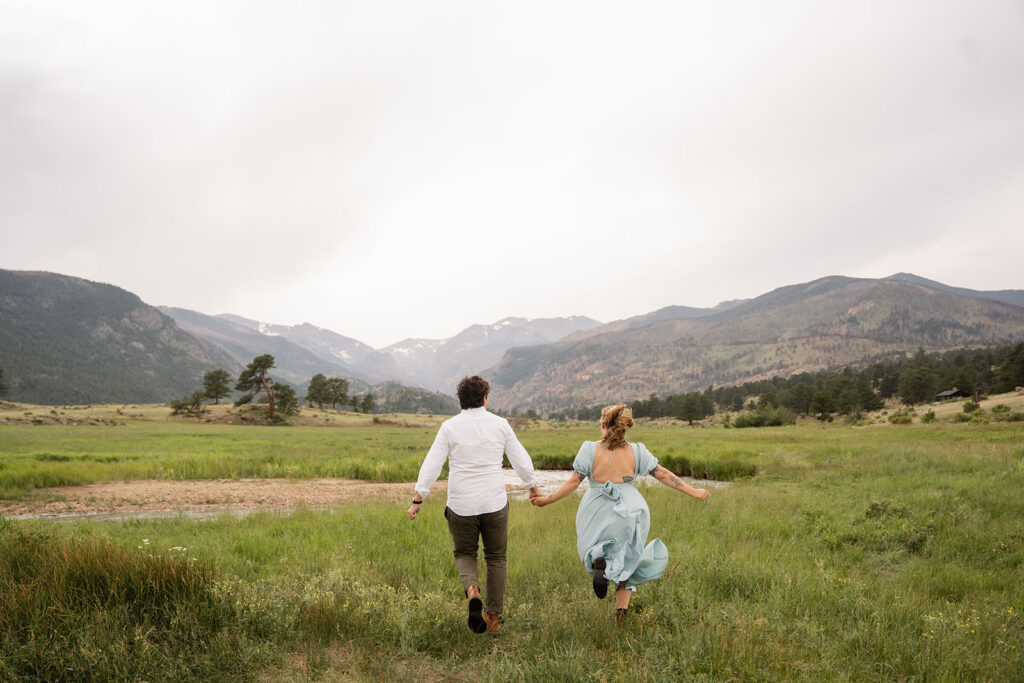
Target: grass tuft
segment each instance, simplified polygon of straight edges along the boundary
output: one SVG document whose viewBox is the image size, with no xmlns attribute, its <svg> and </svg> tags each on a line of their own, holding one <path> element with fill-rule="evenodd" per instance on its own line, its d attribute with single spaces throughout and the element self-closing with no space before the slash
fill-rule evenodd
<svg viewBox="0 0 1024 683">
<path fill-rule="evenodd" d="M 251 646 L 246 633 L 236 630 L 228 603 L 216 597 L 214 572 L 208 565 L 177 558 L 162 557 L 102 540 L 67 536 L 58 530 L 27 529 L 6 522 L 0 525 L 0 680 L 123 680 L 221 677 L 263 662 L 259 648 Z"/>
</svg>

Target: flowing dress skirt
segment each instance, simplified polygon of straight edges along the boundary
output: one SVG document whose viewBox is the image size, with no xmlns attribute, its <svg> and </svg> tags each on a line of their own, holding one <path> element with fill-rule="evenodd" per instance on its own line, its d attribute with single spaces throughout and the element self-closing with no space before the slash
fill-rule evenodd
<svg viewBox="0 0 1024 683">
<path fill-rule="evenodd" d="M 612 482 L 596 483 L 592 481 L 580 504 L 576 515 L 577 546 L 578 554 L 587 571 L 592 574 L 594 560 L 602 556 L 606 558 L 605 577 L 617 583 L 623 581 L 630 587 L 659 578 L 667 565 L 669 551 L 659 538 L 646 543 L 650 525 L 650 513 L 646 502 L 630 481 L 617 484 Z"/>
</svg>

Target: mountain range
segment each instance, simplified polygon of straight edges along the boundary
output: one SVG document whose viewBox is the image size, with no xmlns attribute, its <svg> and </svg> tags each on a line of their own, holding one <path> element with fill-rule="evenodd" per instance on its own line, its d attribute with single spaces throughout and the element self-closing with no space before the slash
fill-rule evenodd
<svg viewBox="0 0 1024 683">
<path fill-rule="evenodd" d="M 573 332 L 587 330 L 602 323 L 580 316 L 549 319 L 506 318 L 491 325 L 474 325 L 447 339 L 409 339 L 378 350 L 356 340 L 307 323 L 293 326 L 278 325 L 256 321 L 231 314 L 207 315 L 186 309 L 160 307 L 160 311 L 175 320 L 182 329 L 232 355 L 239 364 L 244 364 L 260 353 L 274 354 L 280 377 L 294 384 L 303 384 L 316 372 L 355 380 L 357 385 L 393 381 L 451 395 L 459 379 L 470 372 L 481 370 L 498 363 L 508 348 L 554 342 Z"/>
<path fill-rule="evenodd" d="M 928 350 L 1011 343 L 1024 339 L 1024 307 L 1015 303 L 1024 291 L 985 292 L 951 287 L 903 273 L 881 279 L 863 279 L 835 276 L 780 288 L 753 299 L 699 312 L 686 308 L 628 321 L 617 321 L 572 335 L 557 343 L 509 350 L 498 365 L 487 372 L 494 382 L 494 403 L 510 409 L 530 407 L 543 411 L 698 390 L 711 385 L 729 384 L 865 362 L 920 348 Z"/>
<path fill-rule="evenodd" d="M 705 387 L 863 362 L 908 351 L 1009 343 L 1024 340 L 1024 290 L 985 292 L 950 286 L 903 272 L 881 280 L 835 276 L 780 288 L 753 299 L 729 301 L 708 309 L 677 305 L 605 324 L 582 316 L 533 320 L 509 317 L 488 325 L 473 325 L 448 339 L 410 339 L 379 349 L 313 324 L 279 325 L 229 314 L 209 315 L 177 307 L 151 307 L 121 288 L 57 274 L 0 270 L 0 365 L 12 399 L 41 403 L 162 401 L 193 391 L 205 371 L 221 366 L 235 374 L 256 355 L 271 353 L 277 363 L 271 375 L 302 390 L 313 373 L 349 378 L 353 392 L 373 391 L 393 406 L 413 405 L 434 412 L 443 404 L 451 408 L 455 383 L 464 375 L 478 372 L 493 381 L 491 405 L 504 410 L 533 408 L 544 411 L 700 389 Z"/>
</svg>

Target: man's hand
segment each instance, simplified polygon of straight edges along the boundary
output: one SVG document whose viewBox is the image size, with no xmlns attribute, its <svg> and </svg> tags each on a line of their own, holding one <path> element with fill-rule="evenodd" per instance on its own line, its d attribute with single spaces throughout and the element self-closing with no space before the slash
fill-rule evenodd
<svg viewBox="0 0 1024 683">
<path fill-rule="evenodd" d="M 409 508 L 407 512 L 408 516 L 410 520 L 415 520 L 422 505 L 414 502 Z"/>
<path fill-rule="evenodd" d="M 540 496 L 541 494 L 537 485 L 535 485 L 529 489 L 529 498 L 531 502 L 536 498 Z"/>
<path fill-rule="evenodd" d="M 701 501 L 705 501 L 710 497 L 710 492 L 705 489 L 695 489 L 695 494 L 692 496 Z"/>
</svg>

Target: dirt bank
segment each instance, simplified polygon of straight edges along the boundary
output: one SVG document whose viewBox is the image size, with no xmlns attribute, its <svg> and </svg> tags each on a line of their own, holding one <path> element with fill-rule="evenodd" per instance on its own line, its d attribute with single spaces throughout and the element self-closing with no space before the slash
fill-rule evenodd
<svg viewBox="0 0 1024 683">
<path fill-rule="evenodd" d="M 37 491 L 30 497 L 7 506 L 0 506 L 0 512 L 9 517 L 26 516 L 57 516 L 168 511 L 214 512 L 219 510 L 290 509 L 306 506 L 327 506 L 357 501 L 403 501 L 412 497 L 413 487 L 412 483 L 379 483 L 342 479 L 242 479 L 236 480 L 186 481 L 147 480 L 101 483 L 49 488 Z M 443 495 L 446 490 L 446 482 L 437 482 L 431 495 Z"/>
<path fill-rule="evenodd" d="M 326 478 L 322 479 L 252 479 L 188 481 L 146 480 L 100 483 L 40 489 L 19 502 L 0 501 L 0 513 L 10 518 L 100 516 L 127 517 L 163 516 L 180 512 L 194 516 L 206 516 L 224 512 L 246 513 L 258 510 L 287 511 L 302 507 L 324 507 L 360 501 L 410 501 L 413 494 L 414 483 L 377 483 L 345 479 Z M 537 484 L 543 493 L 552 493 L 566 479 L 567 471 L 538 470 L 536 474 Z M 506 490 L 512 498 L 526 499 L 527 493 L 514 471 L 505 469 Z M 438 481 L 430 493 L 434 502 L 443 505 L 448 482 Z M 728 482 L 686 479 L 694 487 L 717 488 L 728 486 Z M 653 477 L 645 476 L 637 481 L 641 484 L 655 484 Z M 585 481 L 577 493 L 587 489 Z"/>
</svg>

